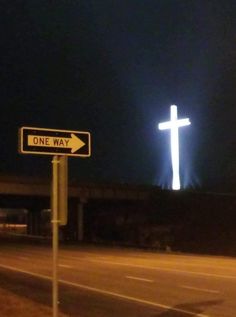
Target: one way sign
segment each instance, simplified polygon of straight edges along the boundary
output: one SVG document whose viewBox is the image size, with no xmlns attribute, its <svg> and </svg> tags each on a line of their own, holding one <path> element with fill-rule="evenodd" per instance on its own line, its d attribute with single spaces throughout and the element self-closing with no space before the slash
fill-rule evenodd
<svg viewBox="0 0 236 317">
<path fill-rule="evenodd" d="M 22 127 L 19 131 L 19 152 L 23 154 L 33 154 L 56 155 L 76 156 L 85 157 L 89 157 L 91 154 L 91 138 L 89 132 L 79 131 L 61 130 L 49 129 L 30 127 Z"/>
</svg>

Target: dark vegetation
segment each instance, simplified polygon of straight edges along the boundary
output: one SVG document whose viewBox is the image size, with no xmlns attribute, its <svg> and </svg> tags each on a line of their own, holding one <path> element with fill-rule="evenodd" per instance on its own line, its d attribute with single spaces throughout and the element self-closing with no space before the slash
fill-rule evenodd
<svg viewBox="0 0 236 317">
<path fill-rule="evenodd" d="M 158 197 L 150 197 L 150 201 L 140 202 L 121 202 L 103 201 L 89 202 L 86 207 L 85 214 L 85 240 L 91 242 L 140 247 L 160 250 L 229 255 L 236 255 L 236 197 L 232 195 L 208 194 L 202 193 L 180 192 L 162 191 Z"/>
</svg>

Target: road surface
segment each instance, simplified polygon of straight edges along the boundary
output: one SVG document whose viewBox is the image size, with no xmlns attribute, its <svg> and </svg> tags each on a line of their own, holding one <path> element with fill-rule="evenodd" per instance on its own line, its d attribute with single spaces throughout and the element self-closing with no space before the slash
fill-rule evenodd
<svg viewBox="0 0 236 317">
<path fill-rule="evenodd" d="M 60 301 L 59 310 L 70 316 L 87 317 L 183 317 L 191 316 L 206 317 L 236 317 L 236 259 L 224 257 L 187 255 L 179 254 L 170 254 L 113 248 L 107 248 L 83 246 L 79 247 L 64 246 L 59 249 L 59 295 Z M 16 244 L 2 246 L 0 250 L 0 286 L 21 295 L 50 306 L 51 301 L 52 251 L 51 247 L 41 246 L 29 246 Z"/>
</svg>

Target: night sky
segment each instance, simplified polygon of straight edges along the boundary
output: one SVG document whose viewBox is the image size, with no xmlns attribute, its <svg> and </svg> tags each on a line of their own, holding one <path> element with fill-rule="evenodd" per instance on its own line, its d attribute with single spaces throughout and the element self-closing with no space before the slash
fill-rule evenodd
<svg viewBox="0 0 236 317">
<path fill-rule="evenodd" d="M 169 147 L 170 132 L 158 131 L 157 124 L 169 119 L 169 108 L 172 103 L 178 105 L 179 117 L 189 117 L 193 125 L 180 129 L 181 179 L 185 188 L 208 191 L 236 192 L 236 4 L 235 0 L 216 1 L 186 0 L 60 0 L 54 1 L 36 0 L 16 1 L 1 1 L 1 100 L 0 139 L 1 153 L 0 174 L 37 175 L 46 176 L 51 174 L 51 157 L 18 154 L 18 129 L 23 126 L 90 131 L 92 136 L 92 158 L 69 158 L 70 176 L 77 181 L 88 182 L 142 184 L 159 185 L 167 189 L 171 184 L 171 171 Z"/>
</svg>

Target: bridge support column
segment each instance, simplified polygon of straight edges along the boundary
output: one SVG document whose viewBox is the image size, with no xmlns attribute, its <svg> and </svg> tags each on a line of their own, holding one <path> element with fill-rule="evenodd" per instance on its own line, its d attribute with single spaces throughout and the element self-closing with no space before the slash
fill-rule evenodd
<svg viewBox="0 0 236 317">
<path fill-rule="evenodd" d="M 83 241 L 84 237 L 84 205 L 87 201 L 83 199 L 78 203 L 78 209 L 77 226 L 78 234 L 77 232 L 78 241 Z"/>
<path fill-rule="evenodd" d="M 40 210 L 32 209 L 28 211 L 27 228 L 27 234 L 32 235 L 40 235 L 41 233 L 41 223 L 40 219 L 41 213 L 40 215 Z"/>
<path fill-rule="evenodd" d="M 32 234 L 32 226 L 33 228 L 32 219 L 32 213 L 29 209 L 28 211 L 27 216 L 27 234 L 30 235 Z"/>
</svg>

